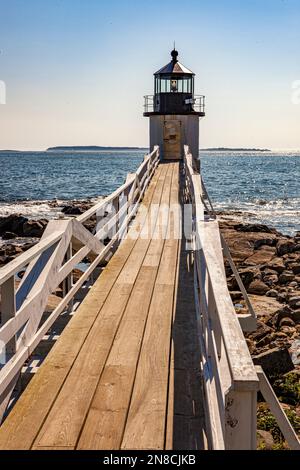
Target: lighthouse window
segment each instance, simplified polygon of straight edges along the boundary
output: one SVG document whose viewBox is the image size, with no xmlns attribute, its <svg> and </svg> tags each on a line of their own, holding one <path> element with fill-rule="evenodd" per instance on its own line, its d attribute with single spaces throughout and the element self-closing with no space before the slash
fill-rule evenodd
<svg viewBox="0 0 300 470">
<path fill-rule="evenodd" d="M 178 92 L 182 92 L 183 90 L 183 81 L 180 79 L 178 79 L 177 83 L 178 81 L 177 86 Z"/>
<path fill-rule="evenodd" d="M 161 79 L 161 91 L 160 89 L 161 93 L 163 93 L 170 92 L 171 90 L 171 84 L 169 79 Z"/>
<path fill-rule="evenodd" d="M 188 93 L 190 92 L 190 80 L 186 79 L 184 79 L 183 82 L 183 92 Z"/>
<path fill-rule="evenodd" d="M 184 77 L 168 75 L 170 76 L 158 77 L 155 78 L 155 94 L 164 93 L 172 93 L 176 92 L 181 93 L 186 93 L 193 94 L 193 77 Z"/>
</svg>

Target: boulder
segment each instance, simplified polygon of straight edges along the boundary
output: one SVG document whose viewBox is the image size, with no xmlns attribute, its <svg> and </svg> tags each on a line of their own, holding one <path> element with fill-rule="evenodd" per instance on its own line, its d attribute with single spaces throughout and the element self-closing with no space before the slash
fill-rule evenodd
<svg viewBox="0 0 300 470">
<path fill-rule="evenodd" d="M 244 261 L 244 264 L 247 265 L 253 266 L 258 265 L 262 265 L 271 261 L 271 260 L 274 256 L 275 252 L 275 250 L 273 247 L 274 253 L 272 251 L 264 249 L 260 249 L 254 252 L 254 254 L 252 255 Z"/>
<path fill-rule="evenodd" d="M 239 263 L 243 262 L 246 259 L 252 255 L 254 251 L 253 246 L 250 241 L 249 241 L 245 239 L 237 239 L 236 236 L 236 232 L 232 231 L 229 232 L 231 232 L 235 235 L 233 239 L 228 238 L 225 236 L 227 242 L 230 250 L 231 255 L 234 261 L 234 262 Z"/>
<path fill-rule="evenodd" d="M 267 246 L 276 246 L 277 241 L 278 239 L 276 235 L 272 233 L 252 232 L 238 232 L 234 230 L 230 229 L 222 230 L 223 235 L 229 247 L 232 257 L 235 262 L 240 263 L 251 257 L 254 253 L 254 250 L 264 246 L 264 251 Z"/>
<path fill-rule="evenodd" d="M 5 240 L 9 240 L 17 238 L 17 234 L 16 234 L 12 232 L 7 232 L 9 231 L 2 233 L 2 239 Z"/>
<path fill-rule="evenodd" d="M 282 319 L 287 318 L 292 318 L 293 320 L 293 313 L 291 309 L 288 306 L 284 306 L 284 307 L 277 310 L 269 319 L 267 323 L 270 327 L 279 328 L 280 323 Z"/>
<path fill-rule="evenodd" d="M 61 209 L 61 210 L 64 214 L 71 215 L 79 215 L 85 212 L 86 211 L 96 203 L 88 200 L 76 201 L 75 199 L 74 201 L 70 201 L 69 203 L 64 205 Z"/>
<path fill-rule="evenodd" d="M 294 365 L 290 356 L 288 349 L 284 348 L 274 348 L 272 349 L 257 355 L 253 357 L 253 361 L 255 365 L 260 365 L 264 371 L 267 375 L 272 377 L 289 372 L 294 369 Z"/>
<path fill-rule="evenodd" d="M 265 225 L 261 224 L 238 224 L 234 226 L 235 230 L 241 232 L 253 232 L 278 234 L 277 230 L 273 228 L 271 228 Z"/>
<path fill-rule="evenodd" d="M 278 257 L 276 257 L 271 260 L 271 261 L 267 263 L 265 267 L 274 271 L 275 271 L 280 274 L 281 273 L 285 270 L 285 265 L 282 259 Z"/>
<path fill-rule="evenodd" d="M 275 298 L 271 297 L 261 296 L 248 294 L 253 307 L 259 319 L 260 318 L 272 318 L 282 307 L 280 303 Z"/>
<path fill-rule="evenodd" d="M 296 296 L 294 296 L 290 297 L 288 302 L 290 307 L 292 308 L 296 308 L 300 307 L 300 296 L 298 295 Z"/>
<path fill-rule="evenodd" d="M 293 281 L 294 279 L 294 274 L 292 272 L 288 271 L 283 271 L 279 276 L 279 283 L 282 284 L 286 284 Z"/>
<path fill-rule="evenodd" d="M 258 279 L 254 279 L 249 285 L 247 291 L 251 294 L 261 295 L 265 295 L 269 290 L 269 286 L 267 285 L 262 281 Z"/>
<path fill-rule="evenodd" d="M 264 283 L 270 286 L 274 286 L 273 285 L 278 283 L 278 276 L 276 272 L 275 271 L 267 270 L 272 272 L 275 274 L 268 274 L 268 272 L 264 271 L 262 273 L 262 279 Z"/>
<path fill-rule="evenodd" d="M 294 321 L 296 323 L 300 323 L 300 309 L 299 309 L 292 311 L 291 316 L 291 317 Z"/>
<path fill-rule="evenodd" d="M 18 214 L 12 214 L 8 216 L 0 218 L 0 235 L 1 237 L 4 232 L 9 232 L 14 233 L 18 236 L 23 236 L 23 226 L 25 222 L 27 222 L 28 219 Z"/>
<path fill-rule="evenodd" d="M 296 243 L 294 241 L 286 239 L 282 239 L 284 240 L 279 240 L 276 246 L 277 254 L 280 256 L 285 255 L 285 254 L 294 252 L 296 247 Z"/>
<path fill-rule="evenodd" d="M 23 232 L 25 237 L 27 237 L 40 238 L 42 235 L 48 222 L 47 220 L 43 219 L 39 220 L 30 220 L 24 223 L 23 228 Z"/>
<path fill-rule="evenodd" d="M 239 269 L 239 273 L 242 281 L 245 286 L 249 285 L 253 280 L 262 278 L 261 277 L 261 274 L 259 269 L 255 267 L 247 267 L 249 268 L 245 268 Z"/>
<path fill-rule="evenodd" d="M 287 293 L 285 292 L 280 292 L 278 295 L 277 300 L 282 303 L 285 303 L 287 299 Z"/>
<path fill-rule="evenodd" d="M 277 298 L 278 296 L 278 292 L 274 289 L 269 290 L 266 294 L 266 296 L 271 297 Z"/>
<path fill-rule="evenodd" d="M 273 329 L 263 322 L 262 321 L 258 321 L 257 324 L 257 328 L 254 333 L 251 334 L 251 338 L 256 341 L 257 341 L 261 340 L 264 336 L 269 335 L 270 335 L 273 333 Z"/>
<path fill-rule="evenodd" d="M 295 275 L 296 275 L 300 274 L 300 263 L 293 263 L 290 267 Z"/>
<path fill-rule="evenodd" d="M 67 215 L 80 215 L 84 213 L 84 209 L 82 207 L 76 206 L 65 206 L 62 208 L 62 212 Z"/>
<path fill-rule="evenodd" d="M 295 326 L 295 322 L 290 318 L 288 317 L 286 317 L 281 320 L 280 319 L 279 327 L 282 328 L 284 326 L 294 327 Z"/>
</svg>

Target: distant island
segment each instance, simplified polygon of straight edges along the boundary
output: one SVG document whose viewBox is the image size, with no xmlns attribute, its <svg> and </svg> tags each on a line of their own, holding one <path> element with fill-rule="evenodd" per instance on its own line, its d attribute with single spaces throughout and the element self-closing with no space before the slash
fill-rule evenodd
<svg viewBox="0 0 300 470">
<path fill-rule="evenodd" d="M 208 148 L 200 149 L 200 151 L 224 151 L 241 152 L 271 152 L 271 150 L 270 149 L 266 149 L 248 148 L 229 148 L 222 147 L 218 148 Z"/>
<path fill-rule="evenodd" d="M 67 151 L 65 152 L 72 151 L 115 151 L 119 150 L 123 151 L 134 150 L 138 151 L 141 150 L 148 150 L 148 148 L 144 147 L 121 147 L 99 146 L 59 146 L 57 147 L 51 147 L 46 150 L 47 152 L 56 151 Z"/>
<path fill-rule="evenodd" d="M 101 146 L 58 146 L 54 147 L 50 147 L 46 149 L 46 152 L 53 152 L 57 151 L 68 152 L 83 152 L 106 151 L 147 151 L 150 149 L 147 147 L 133 147 Z M 200 151 L 211 152 L 223 151 L 240 152 L 271 152 L 271 149 L 246 148 L 235 148 L 219 147 L 217 148 L 206 148 L 200 149 Z M 25 153 L 30 151 L 10 150 L 1 150 L 0 148 L 0 153 Z"/>
</svg>

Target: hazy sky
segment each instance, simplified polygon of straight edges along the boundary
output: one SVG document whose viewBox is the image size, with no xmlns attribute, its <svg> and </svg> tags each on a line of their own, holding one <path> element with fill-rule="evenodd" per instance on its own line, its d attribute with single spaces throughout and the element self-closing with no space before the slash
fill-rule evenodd
<svg viewBox="0 0 300 470">
<path fill-rule="evenodd" d="M 143 95 L 153 93 L 153 72 L 167 63 L 174 38 L 180 54 L 179 60 L 196 73 L 196 92 L 207 96 L 207 116 L 200 122 L 201 146 L 247 146 L 279 148 L 300 148 L 300 86 L 300 0 L 106 0 L 0 0 L 0 101 L 6 83 L 6 104 L 0 104 L 0 148 L 39 149 L 57 145 L 148 145 L 148 119 L 142 116 Z"/>
</svg>

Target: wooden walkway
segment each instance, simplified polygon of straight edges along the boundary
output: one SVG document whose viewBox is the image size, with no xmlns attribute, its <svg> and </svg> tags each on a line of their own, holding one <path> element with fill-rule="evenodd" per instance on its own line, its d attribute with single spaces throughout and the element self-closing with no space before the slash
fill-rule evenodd
<svg viewBox="0 0 300 470">
<path fill-rule="evenodd" d="M 178 161 L 159 165 L 146 192 L 143 202 L 130 228 L 127 236 L 100 276 L 38 371 L 0 428 L 0 449 L 204 449 L 203 415 L 200 369 L 200 353 L 198 349 L 191 253 L 186 251 L 185 239 L 179 240 L 175 233 L 180 223 L 181 199 L 180 170 Z M 178 205 L 178 210 L 166 216 L 166 208 Z"/>
</svg>

